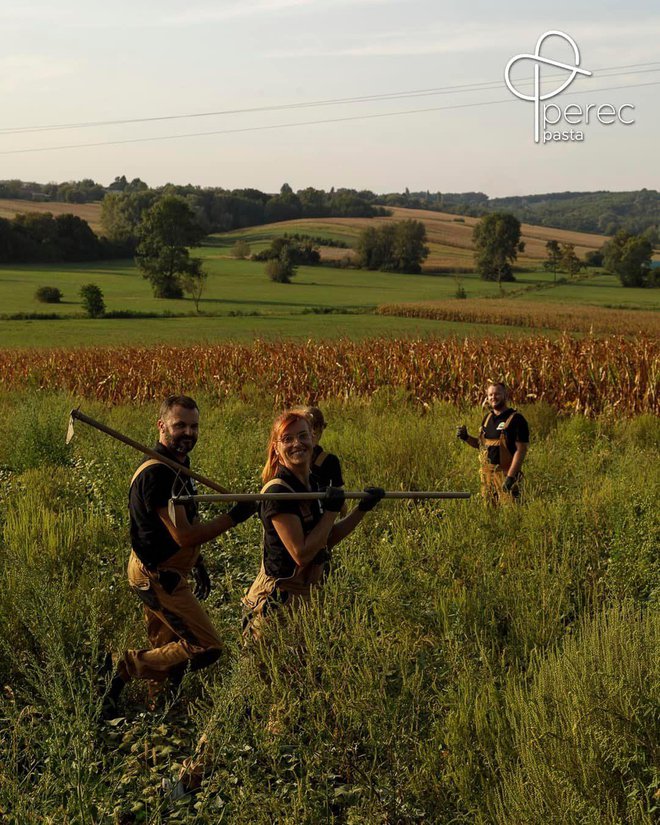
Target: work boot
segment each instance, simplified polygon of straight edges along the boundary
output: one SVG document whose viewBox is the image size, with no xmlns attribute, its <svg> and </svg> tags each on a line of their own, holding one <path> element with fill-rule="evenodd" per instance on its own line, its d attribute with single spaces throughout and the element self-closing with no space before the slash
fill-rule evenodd
<svg viewBox="0 0 660 825">
<path fill-rule="evenodd" d="M 103 699 L 101 713 L 101 717 L 105 722 L 118 717 L 117 713 L 120 695 L 127 682 L 116 672 L 111 681 L 110 686 Z"/>
</svg>

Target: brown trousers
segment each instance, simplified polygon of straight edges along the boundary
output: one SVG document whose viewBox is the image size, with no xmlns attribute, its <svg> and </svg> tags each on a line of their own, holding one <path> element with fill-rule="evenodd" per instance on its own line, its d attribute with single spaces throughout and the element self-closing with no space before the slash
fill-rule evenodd
<svg viewBox="0 0 660 825">
<path fill-rule="evenodd" d="M 506 477 L 506 472 L 501 466 L 491 464 L 487 461 L 482 461 L 480 469 L 481 479 L 481 494 L 485 501 L 490 504 L 508 504 L 515 503 L 518 499 L 520 495 L 519 482 L 515 484 L 510 492 L 503 489 L 504 481 Z"/>
<path fill-rule="evenodd" d="M 188 581 L 188 576 L 199 555 L 199 548 L 183 548 L 155 571 L 146 568 L 132 551 L 130 556 L 127 571 L 130 586 L 143 602 L 148 637 L 151 648 L 126 651 L 118 666 L 119 675 L 127 681 L 134 678 L 162 682 L 170 676 L 178 675 L 189 662 L 191 670 L 206 667 L 219 659 L 222 643 L 208 616 L 193 594 Z"/>
<path fill-rule="evenodd" d="M 259 573 L 242 601 L 244 606 L 244 622 L 243 631 L 245 640 L 260 641 L 263 635 L 264 625 L 275 611 L 281 620 L 290 611 L 296 609 L 310 599 L 311 587 L 321 583 L 324 568 L 324 564 L 310 565 L 298 569 L 291 579 L 279 580 L 267 575 L 262 562 Z"/>
</svg>

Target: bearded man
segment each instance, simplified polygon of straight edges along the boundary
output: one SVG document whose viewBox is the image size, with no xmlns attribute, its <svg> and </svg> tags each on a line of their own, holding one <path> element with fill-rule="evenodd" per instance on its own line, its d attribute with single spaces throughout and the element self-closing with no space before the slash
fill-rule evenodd
<svg viewBox="0 0 660 825">
<path fill-rule="evenodd" d="M 173 494 L 193 495 L 197 493 L 194 480 L 174 470 L 169 466 L 152 457 L 138 467 L 130 483 L 129 501 L 131 552 L 128 564 L 128 578 L 131 588 L 143 604 L 150 648 L 127 650 L 119 661 L 103 706 L 103 717 L 110 718 L 115 714 L 120 694 L 127 682 L 133 679 L 149 680 L 150 701 L 153 705 L 166 680 L 178 686 L 187 668 L 194 670 L 209 666 L 219 658 L 223 644 L 201 603 L 209 594 L 212 585 L 200 551 L 200 545 L 211 540 L 245 520 L 257 511 L 254 504 L 237 504 L 228 512 L 202 524 L 198 519 L 196 502 L 176 506 L 174 522 L 168 513 L 168 503 Z M 170 395 L 162 402 L 157 424 L 160 437 L 154 451 L 186 467 L 190 466 L 189 454 L 197 442 L 199 430 L 199 409 L 192 397 Z M 191 589 L 190 578 L 194 579 L 195 589 Z"/>
</svg>

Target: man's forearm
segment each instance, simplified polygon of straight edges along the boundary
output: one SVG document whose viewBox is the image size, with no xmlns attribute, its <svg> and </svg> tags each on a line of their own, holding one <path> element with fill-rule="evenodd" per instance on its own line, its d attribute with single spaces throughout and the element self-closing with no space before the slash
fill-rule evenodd
<svg viewBox="0 0 660 825">
<path fill-rule="evenodd" d="M 524 460 L 526 454 L 526 450 L 519 448 L 514 453 L 511 465 L 507 473 L 508 476 L 515 478 L 521 470 Z"/>
<path fill-rule="evenodd" d="M 208 542 L 235 526 L 233 519 L 226 513 L 218 516 L 212 520 L 183 527 L 177 529 L 177 542 L 183 547 L 198 545 Z"/>
<path fill-rule="evenodd" d="M 479 448 L 479 441 L 477 437 L 473 436 L 469 436 L 465 439 L 465 443 L 474 448 L 477 449 Z"/>
</svg>

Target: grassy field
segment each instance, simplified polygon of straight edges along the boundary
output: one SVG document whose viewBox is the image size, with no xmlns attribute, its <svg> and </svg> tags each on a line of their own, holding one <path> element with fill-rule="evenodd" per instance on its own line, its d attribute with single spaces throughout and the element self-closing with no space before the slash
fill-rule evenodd
<svg viewBox="0 0 660 825">
<path fill-rule="evenodd" d="M 168 343 L 211 344 L 225 341 L 249 342 L 255 340 L 293 340 L 349 338 L 355 340 L 380 336 L 403 338 L 426 336 L 452 336 L 478 338 L 489 336 L 520 336 L 530 334 L 528 329 L 490 324 L 450 322 L 413 318 L 391 318 L 376 315 L 308 314 L 289 314 L 285 312 L 258 317 L 186 317 L 143 319 L 71 319 L 51 321 L 0 321 L 0 349 L 68 347 L 82 348 L 90 346 L 151 345 Z"/>
<path fill-rule="evenodd" d="M 199 308 L 206 317 L 84 320 L 78 292 L 83 284 L 92 282 L 101 286 L 108 310 L 195 316 L 193 300 L 155 300 L 150 286 L 131 261 L 102 262 L 93 264 L 0 266 L 0 313 L 5 316 L 20 313 L 52 313 L 81 321 L 0 320 L 0 346 L 41 346 L 122 343 L 151 343 L 169 340 L 189 341 L 215 341 L 230 338 L 347 336 L 429 334 L 500 334 L 496 324 L 468 325 L 368 317 L 378 305 L 445 300 L 467 308 L 472 300 L 498 297 L 498 285 L 483 281 L 473 274 L 460 275 L 460 283 L 467 293 L 468 301 L 455 301 L 458 280 L 452 276 L 407 275 L 323 267 L 301 267 L 292 284 L 284 285 L 268 281 L 261 263 L 228 258 L 223 235 L 194 252 L 203 258 L 210 278 Z M 658 290 L 624 289 L 613 276 L 596 273 L 583 280 L 554 286 L 552 274 L 542 271 L 519 272 L 516 283 L 504 285 L 504 298 L 513 301 L 618 307 L 630 309 L 657 309 L 660 305 Z M 41 304 L 34 297 L 35 290 L 42 285 L 58 285 L 64 296 L 61 304 Z M 337 311 L 355 313 L 324 317 L 321 313 Z"/>
<path fill-rule="evenodd" d="M 391 217 L 374 219 L 312 219 L 285 222 L 210 236 L 193 254 L 202 256 L 209 280 L 199 308 L 203 317 L 197 318 L 192 300 L 155 300 L 149 283 L 142 278 L 132 260 L 62 265 L 0 265 L 0 347 L 136 343 L 217 341 L 227 339 L 369 336 L 502 334 L 501 326 L 475 314 L 465 320 L 430 323 L 430 319 L 369 317 L 379 305 L 454 301 L 459 284 L 467 295 L 466 311 L 471 301 L 500 297 L 507 301 L 657 310 L 660 306 L 657 290 L 623 289 L 615 277 L 590 270 L 573 282 L 554 284 L 555 276 L 539 267 L 549 237 L 576 244 L 578 255 L 601 246 L 604 237 L 524 225 L 525 254 L 520 257 L 516 281 L 501 288 L 461 269 L 472 267 L 472 229 L 477 220 L 440 213 L 395 208 Z M 266 278 L 263 263 L 233 260 L 229 250 L 239 237 L 248 241 L 254 253 L 265 247 L 274 236 L 297 232 L 354 244 L 363 225 L 414 217 L 426 223 L 432 253 L 426 269 L 448 269 L 455 274 L 405 275 L 330 267 L 300 267 L 292 285 L 275 284 Z M 82 317 L 79 288 L 90 281 L 101 286 L 108 312 L 185 316 L 178 318 L 135 318 L 49 322 L 33 319 L 4 319 L 15 314 L 54 314 L 71 319 Z M 75 205 L 0 200 L 0 214 L 25 207 L 60 212 L 69 209 L 93 222 L 98 220 L 99 204 Z M 37 288 L 44 285 L 60 287 L 64 297 L 60 304 L 41 304 L 33 297 Z M 326 246 L 321 249 L 326 259 L 343 259 L 351 250 Z M 552 309 L 546 307 L 542 314 L 546 330 L 562 329 L 561 322 L 553 323 Z M 322 313 L 337 313 L 334 317 L 323 317 Z"/>
<path fill-rule="evenodd" d="M 240 638 L 240 597 L 259 567 L 259 523 L 251 519 L 204 552 L 215 585 L 206 606 L 226 645 L 221 661 L 209 670 L 187 675 L 176 704 L 152 715 L 144 709 L 144 686 L 130 685 L 119 722 L 101 725 L 94 671 L 100 654 L 145 644 L 140 606 L 124 580 L 127 551 L 126 486 L 139 457 L 127 448 L 81 426 L 68 449 L 62 438 L 72 398 L 57 393 L 0 393 L 0 414 L 5 423 L 0 458 L 0 817 L 8 825 L 52 823 L 176 823 L 402 825 L 419 823 L 651 825 L 657 818 L 660 607 L 657 510 L 660 428 L 654 416 L 560 419 L 547 404 L 523 406 L 532 430 L 525 503 L 515 510 L 490 511 L 478 500 L 418 506 L 383 503 L 335 553 L 334 572 L 316 600 L 287 624 L 271 626 L 266 647 L 243 649 Z M 455 440 L 454 427 L 464 420 L 474 433 L 482 410 L 435 403 L 419 409 L 392 395 L 323 405 L 330 425 L 324 444 L 342 457 L 349 488 L 377 482 L 391 488 L 478 490 L 476 453 Z M 231 488 L 255 489 L 273 409 L 270 403 L 200 397 L 203 425 L 193 464 Z M 208 770 L 200 797 L 170 809 L 158 792 L 163 778 L 175 775 L 203 732 L 209 737 Z M 85 411 L 145 442 L 155 438 L 155 406 L 104 406 L 88 400 Z M 275 712 L 279 732 L 268 732 Z"/>
</svg>

